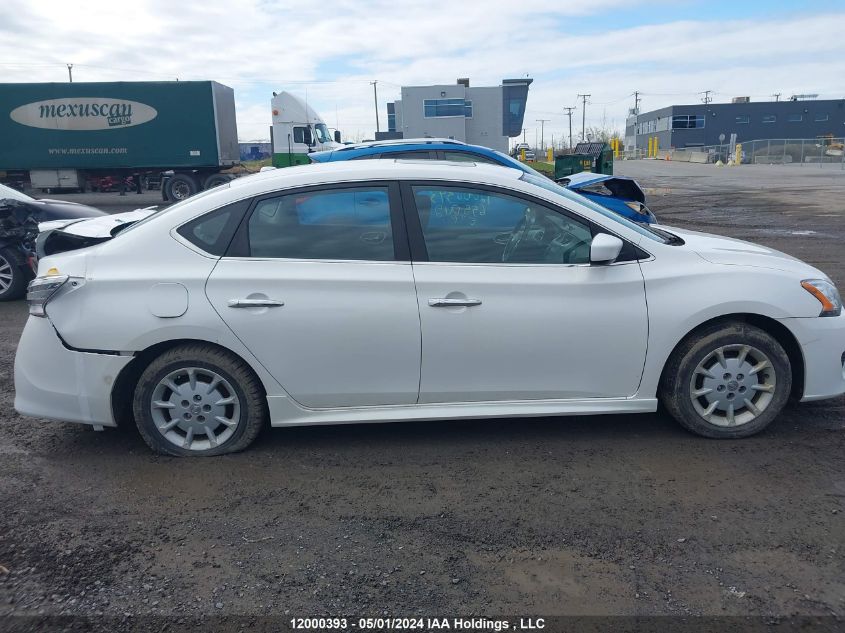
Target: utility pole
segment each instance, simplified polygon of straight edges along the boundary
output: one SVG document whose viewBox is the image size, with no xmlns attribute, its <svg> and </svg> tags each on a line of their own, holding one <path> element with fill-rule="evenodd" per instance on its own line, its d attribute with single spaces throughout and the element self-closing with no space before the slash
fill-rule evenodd
<svg viewBox="0 0 845 633">
<path fill-rule="evenodd" d="M 713 99 L 709 96 L 712 91 L 713 90 L 706 90 L 698 94 L 703 94 L 704 96 L 702 100 L 702 101 L 705 105 L 710 103 Z"/>
<path fill-rule="evenodd" d="M 544 139 L 544 124 L 545 122 L 549 122 L 551 120 L 545 119 L 539 119 L 535 121 L 541 123 L 541 136 L 540 145 L 542 150 L 545 150 Z"/>
<path fill-rule="evenodd" d="M 577 94 L 578 97 L 582 98 L 582 133 L 581 138 L 582 142 L 586 140 L 585 129 L 586 100 L 592 95 L 590 94 Z"/>
<path fill-rule="evenodd" d="M 569 144 L 568 148 L 571 149 L 572 147 L 572 113 L 575 107 L 564 107 L 563 109 L 565 110 L 568 117 L 569 129 Z"/>
<path fill-rule="evenodd" d="M 378 109 L 377 86 L 378 80 L 370 82 L 374 89 L 374 99 L 376 119 L 376 132 L 380 132 L 379 123 Z"/>
<path fill-rule="evenodd" d="M 527 128 L 523 128 L 523 143 L 526 143 L 526 132 Z"/>
<path fill-rule="evenodd" d="M 639 112 L 639 103 L 641 99 L 640 100 L 639 94 L 641 94 L 637 91 L 635 91 L 634 94 L 635 105 L 634 110 L 634 114 L 638 114 Z"/>
<path fill-rule="evenodd" d="M 72 75 L 72 69 L 73 65 L 74 64 L 70 63 L 65 64 L 67 65 L 69 77 L 69 81 L 71 84 L 73 80 Z"/>
<path fill-rule="evenodd" d="M 775 102 L 778 102 L 780 97 L 782 93 L 775 93 L 770 96 L 773 96 L 775 98 Z"/>
</svg>

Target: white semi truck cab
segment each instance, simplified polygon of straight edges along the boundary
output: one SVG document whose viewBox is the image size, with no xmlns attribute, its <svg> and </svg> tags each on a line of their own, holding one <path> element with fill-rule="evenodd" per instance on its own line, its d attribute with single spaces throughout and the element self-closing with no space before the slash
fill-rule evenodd
<svg viewBox="0 0 845 633">
<path fill-rule="evenodd" d="M 339 130 L 332 135 L 322 118 L 302 99 L 286 91 L 275 94 L 271 100 L 272 120 L 272 144 L 273 150 L 272 163 L 275 168 L 309 163 L 308 153 L 317 151 L 337 149 L 341 147 Z"/>
</svg>

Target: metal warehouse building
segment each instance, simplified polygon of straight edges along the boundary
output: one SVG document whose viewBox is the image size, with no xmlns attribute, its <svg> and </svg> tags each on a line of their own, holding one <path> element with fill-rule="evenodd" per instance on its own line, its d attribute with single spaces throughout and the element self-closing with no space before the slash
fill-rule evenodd
<svg viewBox="0 0 845 633">
<path fill-rule="evenodd" d="M 529 78 L 516 79 L 503 79 L 501 86 L 483 87 L 470 87 L 469 79 L 458 79 L 456 84 L 406 87 L 401 88 L 401 99 L 387 104 L 388 132 L 376 134 L 377 139 L 414 138 L 428 137 L 450 138 L 507 152 L 510 138 L 521 135 L 529 85 L 534 81 Z"/>
<path fill-rule="evenodd" d="M 626 122 L 625 150 L 647 149 L 649 137 L 658 137 L 660 148 L 679 148 L 717 145 L 728 140 L 734 133 L 739 143 L 756 139 L 792 139 L 845 136 L 845 99 L 831 100 L 794 99 L 772 102 L 752 102 L 744 98 L 736 98 L 733 103 L 713 104 L 676 105 L 640 114 L 632 110 Z"/>
</svg>

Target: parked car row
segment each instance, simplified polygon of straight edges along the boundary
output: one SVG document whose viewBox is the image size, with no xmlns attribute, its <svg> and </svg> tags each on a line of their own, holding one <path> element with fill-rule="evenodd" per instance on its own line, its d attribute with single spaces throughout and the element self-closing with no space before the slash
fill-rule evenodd
<svg viewBox="0 0 845 633">
<path fill-rule="evenodd" d="M 345 160 L 269 171 L 229 182 L 160 211 L 147 210 L 115 225 L 96 218 L 54 227 L 28 294 L 30 315 L 18 346 L 15 367 L 15 408 L 23 415 L 83 423 L 99 428 L 135 423 L 152 450 L 178 456 L 217 455 L 245 449 L 264 427 L 366 422 L 649 412 L 661 403 L 685 428 L 708 438 L 739 438 L 757 433 L 772 422 L 790 397 L 808 402 L 845 393 L 845 318 L 837 289 L 821 271 L 777 251 L 740 241 L 629 220 L 595 201 L 524 169 L 474 161 L 377 160 Z"/>
</svg>

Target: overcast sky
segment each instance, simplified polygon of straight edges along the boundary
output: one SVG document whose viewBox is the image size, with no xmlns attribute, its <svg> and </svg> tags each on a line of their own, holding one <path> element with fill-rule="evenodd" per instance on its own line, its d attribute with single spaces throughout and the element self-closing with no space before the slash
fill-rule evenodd
<svg viewBox="0 0 845 633">
<path fill-rule="evenodd" d="M 700 103 L 701 91 L 710 90 L 716 103 L 739 95 L 769 101 L 772 94 L 817 93 L 823 98 L 845 98 L 845 2 L 841 0 L 448 0 L 324 0 L 317 2 L 282 0 L 133 0 L 127 3 L 37 0 L 5 0 L 0 25 L 0 76 L 4 82 L 67 81 L 67 63 L 73 63 L 73 81 L 185 80 L 214 79 L 235 88 L 241 140 L 269 139 L 271 91 L 288 90 L 305 97 L 331 127 L 339 127 L 351 141 L 373 136 L 375 121 L 371 81 L 378 80 L 380 125 L 386 130 L 385 102 L 399 98 L 401 86 L 453 83 L 457 77 L 469 77 L 473 85 L 498 85 L 503 78 L 533 76 L 524 123 L 532 143 L 538 119 L 546 119 L 546 142 L 567 132 L 563 106 L 578 106 L 572 121 L 576 134 L 581 125 L 580 93 L 591 94 L 586 110 L 586 126 L 602 124 L 621 129 L 635 90 L 642 92 L 642 111 L 678 103 Z"/>
</svg>

